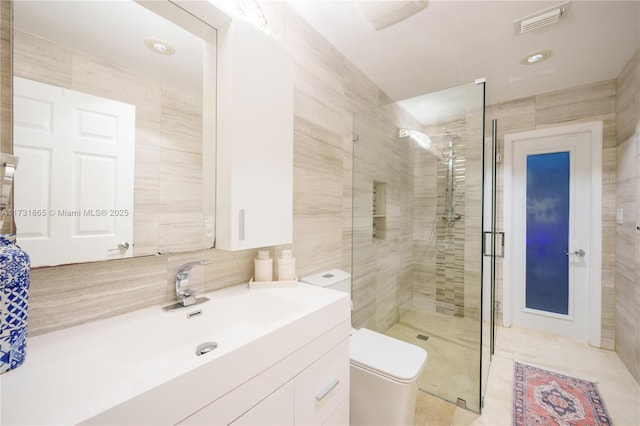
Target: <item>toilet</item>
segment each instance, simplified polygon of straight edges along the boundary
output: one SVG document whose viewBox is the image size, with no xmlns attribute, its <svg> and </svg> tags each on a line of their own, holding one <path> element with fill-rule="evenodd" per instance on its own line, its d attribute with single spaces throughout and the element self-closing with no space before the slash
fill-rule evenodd
<svg viewBox="0 0 640 426">
<path fill-rule="evenodd" d="M 422 348 L 365 328 L 352 331 L 350 339 L 350 425 L 413 425 L 418 389 L 417 381 L 426 364 L 427 352 Z M 344 292 L 351 293 L 351 277 L 348 272 L 333 269 L 305 277 L 300 280 L 302 282 Z"/>
</svg>

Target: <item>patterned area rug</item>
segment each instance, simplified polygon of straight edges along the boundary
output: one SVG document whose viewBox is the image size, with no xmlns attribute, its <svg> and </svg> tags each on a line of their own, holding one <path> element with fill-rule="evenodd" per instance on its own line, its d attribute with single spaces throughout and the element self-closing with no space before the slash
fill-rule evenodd
<svg viewBox="0 0 640 426">
<path fill-rule="evenodd" d="M 610 425 L 612 424 L 596 385 L 594 383 L 574 378 L 516 362 L 514 377 L 514 425 L 519 426 L 547 425 L 574 426 Z"/>
</svg>

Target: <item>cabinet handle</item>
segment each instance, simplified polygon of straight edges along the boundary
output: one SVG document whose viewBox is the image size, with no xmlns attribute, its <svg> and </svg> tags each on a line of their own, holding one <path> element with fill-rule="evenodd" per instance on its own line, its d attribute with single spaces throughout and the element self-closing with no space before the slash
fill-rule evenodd
<svg viewBox="0 0 640 426">
<path fill-rule="evenodd" d="M 320 401 L 325 398 L 328 393 L 332 390 L 339 384 L 339 380 L 335 379 L 334 379 L 326 385 L 320 391 L 316 393 L 315 398 L 319 401 Z"/>
<path fill-rule="evenodd" d="M 245 213 L 244 209 L 240 209 L 238 213 L 239 213 L 239 240 L 242 241 L 245 239 Z"/>
</svg>

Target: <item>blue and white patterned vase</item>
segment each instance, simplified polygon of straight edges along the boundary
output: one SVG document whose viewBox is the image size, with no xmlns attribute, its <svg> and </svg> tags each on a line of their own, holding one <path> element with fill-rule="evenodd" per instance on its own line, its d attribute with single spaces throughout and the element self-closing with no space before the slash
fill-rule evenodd
<svg viewBox="0 0 640 426">
<path fill-rule="evenodd" d="M 15 234 L 0 235 L 0 374 L 4 373 L 21 365 L 25 359 L 28 315 L 28 306 L 30 279 L 30 260 L 28 254 L 15 244 Z"/>
</svg>

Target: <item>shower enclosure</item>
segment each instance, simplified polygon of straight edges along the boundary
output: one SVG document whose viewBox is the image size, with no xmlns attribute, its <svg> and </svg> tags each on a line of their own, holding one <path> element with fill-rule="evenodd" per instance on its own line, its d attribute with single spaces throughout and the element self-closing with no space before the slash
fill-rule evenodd
<svg viewBox="0 0 640 426">
<path fill-rule="evenodd" d="M 492 210 L 492 181 L 491 155 L 492 139 L 485 138 L 484 82 L 475 82 L 361 112 L 354 115 L 353 174 L 353 236 L 352 295 L 354 306 L 352 321 L 354 328 L 366 327 L 423 347 L 429 352 L 426 367 L 418 382 L 420 389 L 479 413 L 488 370 L 493 335 L 492 318 L 493 277 Z"/>
</svg>

